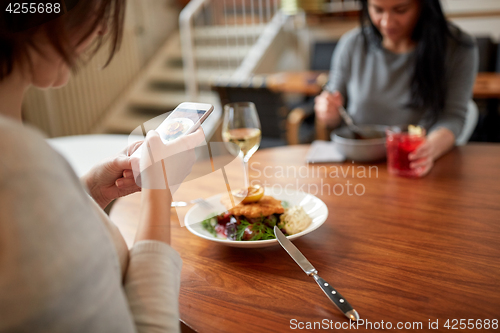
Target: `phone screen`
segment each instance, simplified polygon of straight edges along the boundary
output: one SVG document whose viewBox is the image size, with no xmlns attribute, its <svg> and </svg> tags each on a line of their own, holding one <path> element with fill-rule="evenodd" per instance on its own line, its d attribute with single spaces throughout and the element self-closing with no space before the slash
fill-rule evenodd
<svg viewBox="0 0 500 333">
<path fill-rule="evenodd" d="M 161 125 L 157 130 L 160 136 L 163 141 L 171 141 L 185 134 L 193 132 L 195 126 L 199 126 L 200 120 L 208 110 L 184 109 L 180 108 L 173 111 Z"/>
</svg>

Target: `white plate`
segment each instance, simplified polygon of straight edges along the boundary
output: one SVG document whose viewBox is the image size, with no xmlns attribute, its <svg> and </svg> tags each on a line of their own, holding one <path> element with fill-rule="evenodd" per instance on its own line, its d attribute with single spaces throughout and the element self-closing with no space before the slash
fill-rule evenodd
<svg viewBox="0 0 500 333">
<path fill-rule="evenodd" d="M 315 196 L 304 192 L 287 190 L 273 193 L 272 188 L 265 188 L 265 194 L 270 195 L 277 199 L 288 202 L 290 207 L 297 205 L 302 206 L 307 214 L 312 218 L 312 223 L 302 232 L 287 237 L 292 240 L 308 234 L 321 226 L 326 221 L 328 214 L 328 210 L 324 202 Z M 246 248 L 257 248 L 271 246 L 279 243 L 276 239 L 269 240 L 247 241 L 233 241 L 225 239 L 221 237 L 216 237 L 204 229 L 201 224 L 195 222 L 200 221 L 200 216 L 209 216 L 211 211 L 197 204 L 187 212 L 185 219 L 185 224 L 188 230 L 196 236 L 228 246 Z M 222 194 L 218 194 L 205 200 L 214 206 L 214 211 L 219 212 L 225 211 L 225 207 L 220 202 Z"/>
</svg>

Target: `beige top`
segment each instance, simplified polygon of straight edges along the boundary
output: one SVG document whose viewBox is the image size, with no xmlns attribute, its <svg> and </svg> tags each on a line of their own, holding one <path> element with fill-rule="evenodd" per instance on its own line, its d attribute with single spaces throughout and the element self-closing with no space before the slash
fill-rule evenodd
<svg viewBox="0 0 500 333">
<path fill-rule="evenodd" d="M 178 302 L 182 261 L 178 253 L 165 243 L 154 241 L 140 241 L 129 251 L 121 234 L 107 216 L 86 193 L 68 163 L 47 144 L 40 133 L 0 116 L 0 332 L 93 332 L 180 332 Z"/>
</svg>

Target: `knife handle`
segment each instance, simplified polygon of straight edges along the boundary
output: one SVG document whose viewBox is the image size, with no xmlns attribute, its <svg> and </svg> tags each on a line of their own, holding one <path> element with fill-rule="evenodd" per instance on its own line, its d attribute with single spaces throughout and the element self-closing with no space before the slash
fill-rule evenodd
<svg viewBox="0 0 500 333">
<path fill-rule="evenodd" d="M 339 293 L 328 283 L 326 281 L 316 274 L 312 274 L 314 278 L 317 283 L 327 296 L 337 307 L 341 311 L 345 314 L 353 310 L 352 306 L 348 303 L 346 299 Z"/>
</svg>

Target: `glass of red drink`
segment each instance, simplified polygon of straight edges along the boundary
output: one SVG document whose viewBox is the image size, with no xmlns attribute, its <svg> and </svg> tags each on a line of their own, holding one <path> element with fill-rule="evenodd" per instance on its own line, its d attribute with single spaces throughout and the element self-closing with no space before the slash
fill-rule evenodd
<svg viewBox="0 0 500 333">
<path fill-rule="evenodd" d="M 389 127 L 386 131 L 387 153 L 387 160 L 389 173 L 405 177 L 416 177 L 418 176 L 415 169 L 410 168 L 410 162 L 408 155 L 412 152 L 425 141 L 425 129 L 419 126 L 407 125 L 403 126 L 395 126 Z"/>
</svg>

